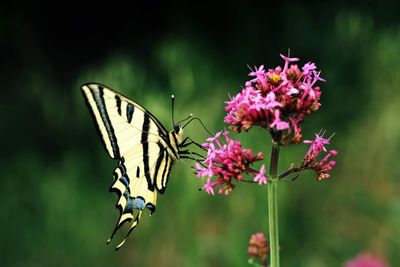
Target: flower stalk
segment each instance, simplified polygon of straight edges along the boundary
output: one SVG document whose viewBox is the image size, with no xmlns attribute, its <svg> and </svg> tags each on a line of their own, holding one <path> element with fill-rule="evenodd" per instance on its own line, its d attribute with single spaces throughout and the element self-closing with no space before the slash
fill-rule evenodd
<svg viewBox="0 0 400 267">
<path fill-rule="evenodd" d="M 270 176 L 268 183 L 268 207 L 269 223 L 269 227 L 270 245 L 271 267 L 279 267 L 279 240 L 278 217 L 278 196 L 277 192 L 278 188 L 278 183 L 279 179 L 277 175 L 278 164 L 279 152 L 279 144 L 273 140 L 271 155 Z"/>
</svg>

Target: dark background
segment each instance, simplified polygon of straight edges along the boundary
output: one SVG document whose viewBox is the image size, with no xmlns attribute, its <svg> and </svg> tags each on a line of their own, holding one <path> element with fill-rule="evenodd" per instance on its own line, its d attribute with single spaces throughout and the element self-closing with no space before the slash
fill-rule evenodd
<svg viewBox="0 0 400 267">
<path fill-rule="evenodd" d="M 246 265 L 248 239 L 253 232 L 267 230 L 267 202 L 266 187 L 242 184 L 229 196 L 209 196 L 197 190 L 203 184 L 183 163 L 177 163 L 172 173 L 167 193 L 158 198 L 158 211 L 150 218 L 146 215 L 123 249 L 117 252 L 105 244 L 117 218 L 118 211 L 114 207 L 116 196 L 106 192 L 112 181 L 111 173 L 115 163 L 107 157 L 96 134 L 79 89 L 81 84 L 94 81 L 106 84 L 145 106 L 170 129 L 170 93 L 176 96 L 176 117 L 180 119 L 191 113 L 202 118 L 213 131 L 224 128 L 224 102 L 237 93 L 248 78 L 248 66 L 263 64 L 270 68 L 283 64 L 279 52 L 301 58 L 300 65 L 314 60 L 328 83 L 323 84 L 322 106 L 319 112 L 308 118 L 303 126 L 305 139 L 310 139 L 321 129 L 336 134 L 330 147 L 339 150 L 338 163 L 329 181 L 316 182 L 311 173 L 305 173 L 294 183 L 282 183 L 280 187 L 280 235 L 282 266 L 341 266 L 343 262 L 366 250 L 387 259 L 393 267 L 399 265 L 400 208 L 399 163 L 400 157 L 399 91 L 400 81 L 400 36 L 399 3 L 395 1 L 345 1 L 326 4 L 320 1 L 253 3 L 215 2 L 211 5 L 152 1 L 135 3 L 86 7 L 71 3 L 46 6 L 37 2 L 11 4 L 0 9 L 1 109 L 1 149 L 0 224 L 2 231 L 0 266 L 242 266 Z M 256 129 L 236 137 L 255 150 L 269 153 L 270 142 L 264 131 Z M 299 162 L 307 149 L 303 144 L 282 149 L 279 169 L 284 170 L 293 162 Z M 208 136 L 195 124 L 187 128 L 185 133 L 201 142 Z"/>
</svg>

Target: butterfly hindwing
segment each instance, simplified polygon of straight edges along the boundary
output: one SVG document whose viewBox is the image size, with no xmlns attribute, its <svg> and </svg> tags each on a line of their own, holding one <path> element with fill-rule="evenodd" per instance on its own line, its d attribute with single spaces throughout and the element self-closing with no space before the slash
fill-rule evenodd
<svg viewBox="0 0 400 267">
<path fill-rule="evenodd" d="M 178 149 L 175 142 L 170 141 L 170 136 L 163 126 L 153 115 L 140 105 L 106 87 L 99 84 L 84 84 L 82 88 L 83 94 L 93 117 L 104 146 L 111 158 L 119 160 L 114 172 L 114 182 L 110 189 L 116 192 L 119 196 L 117 206 L 120 211 L 120 217 L 111 238 L 124 223 L 134 219 L 127 236 L 138 225 L 143 209 L 148 208 L 152 214 L 156 206 L 157 192 L 164 193 L 173 162 L 177 157 Z M 116 247 L 119 248 L 125 242 L 126 238 Z"/>
</svg>

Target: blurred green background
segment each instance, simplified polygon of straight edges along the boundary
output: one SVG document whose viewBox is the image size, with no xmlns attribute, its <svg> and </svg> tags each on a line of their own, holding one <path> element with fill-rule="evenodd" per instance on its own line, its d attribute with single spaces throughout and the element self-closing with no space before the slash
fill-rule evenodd
<svg viewBox="0 0 400 267">
<path fill-rule="evenodd" d="M 322 106 L 319 112 L 304 121 L 304 138 L 309 139 L 321 129 L 336 133 L 330 148 L 338 149 L 337 165 L 330 180 L 317 182 L 311 173 L 302 174 L 294 183 L 281 183 L 279 190 L 281 266 L 341 266 L 344 261 L 363 251 L 370 251 L 383 256 L 394 266 L 400 266 L 400 164 L 400 67 L 400 1 L 348 1 L 328 4 L 318 1 L 259 3 L 222 2 L 207 6 L 155 1 L 134 2 L 132 7 L 121 4 L 117 7 L 103 6 L 84 7 L 57 3 L 53 6 L 44 6 L 37 3 L 4 6 L 0 9 L 1 109 L 1 148 L 0 225 L 1 229 L 0 266 L 247 266 L 247 248 L 250 234 L 267 230 L 267 187 L 242 184 L 229 196 L 210 196 L 197 190 L 203 184 L 186 165 L 178 162 L 174 167 L 166 194 L 158 198 L 158 210 L 152 217 L 144 216 L 141 223 L 123 248 L 117 252 L 105 243 L 117 220 L 116 195 L 108 192 L 115 163 L 108 158 L 97 135 L 79 89 L 81 84 L 94 81 L 108 85 L 144 105 L 170 129 L 170 94 L 176 95 L 176 118 L 180 119 L 192 113 L 200 117 L 214 131 L 224 128 L 224 101 L 238 92 L 248 77 L 248 66 L 264 64 L 270 68 L 283 64 L 279 54 L 291 49 L 291 55 L 301 58 L 300 64 L 315 61 L 327 83 L 323 84 Z M 270 142 L 264 131 L 256 129 L 236 137 L 255 150 L 269 154 Z M 303 144 L 282 149 L 279 169 L 284 170 L 292 162 L 298 163 L 307 149 Z M 185 134 L 201 142 L 208 136 L 197 123 L 185 128 Z"/>
</svg>

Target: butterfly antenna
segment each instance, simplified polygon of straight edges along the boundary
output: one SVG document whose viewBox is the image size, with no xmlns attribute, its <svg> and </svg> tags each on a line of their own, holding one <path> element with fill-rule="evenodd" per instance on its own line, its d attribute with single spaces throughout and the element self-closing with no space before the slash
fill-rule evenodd
<svg viewBox="0 0 400 267">
<path fill-rule="evenodd" d="M 196 118 L 198 117 L 194 117 L 188 121 L 182 128 L 185 128 L 188 124 L 194 120 L 200 121 L 199 122 L 207 132 L 208 133 L 212 136 L 213 135 L 207 128 L 201 120 L 202 119 Z"/>
<path fill-rule="evenodd" d="M 190 115 L 189 113 L 189 116 L 184 119 L 181 120 L 177 122 L 177 124 L 181 124 L 183 122 L 187 121 L 187 120 L 192 118 L 193 116 L 192 112 Z"/>
<path fill-rule="evenodd" d="M 175 126 L 174 117 L 174 95 L 171 95 L 171 99 L 172 111 L 172 118 L 173 126 Z"/>
</svg>

